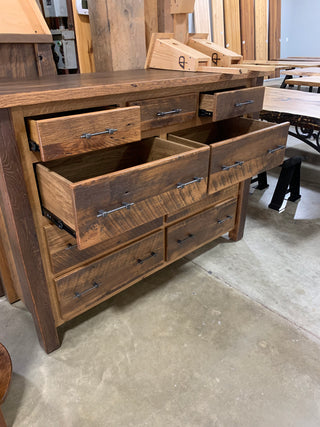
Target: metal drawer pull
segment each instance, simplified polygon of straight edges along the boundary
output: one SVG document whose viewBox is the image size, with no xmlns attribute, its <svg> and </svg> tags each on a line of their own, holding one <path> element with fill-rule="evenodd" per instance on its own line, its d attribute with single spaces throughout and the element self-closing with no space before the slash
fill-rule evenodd
<svg viewBox="0 0 320 427">
<path fill-rule="evenodd" d="M 77 247 L 77 244 L 74 244 L 68 243 L 66 248 L 64 249 L 69 250 L 73 248 Z"/>
<path fill-rule="evenodd" d="M 238 161 L 236 162 L 232 165 L 226 166 L 222 166 L 222 170 L 228 170 L 235 167 L 240 166 L 242 166 L 244 163 L 244 161 Z"/>
<path fill-rule="evenodd" d="M 89 139 L 94 136 L 105 134 L 109 134 L 111 135 L 117 131 L 117 129 L 114 129 L 108 128 L 104 131 L 95 133 L 86 133 L 81 135 L 81 138 L 84 138 Z"/>
<path fill-rule="evenodd" d="M 246 101 L 234 104 L 235 107 L 240 107 L 246 105 L 255 103 L 254 102 L 254 100 L 249 100 L 247 101 Z"/>
<path fill-rule="evenodd" d="M 286 148 L 286 146 L 284 145 L 278 145 L 278 147 L 273 149 L 269 149 L 267 152 L 270 154 L 274 153 L 275 152 Z"/>
<path fill-rule="evenodd" d="M 123 209 L 131 209 L 129 208 L 135 204 L 133 203 L 122 203 L 122 206 L 119 207 L 109 211 L 99 210 L 98 213 L 97 218 L 103 217 L 103 218 L 107 216 L 107 215 Z"/>
<path fill-rule="evenodd" d="M 170 111 L 164 112 L 159 112 L 155 115 L 159 116 L 163 116 L 173 114 L 177 114 L 183 111 L 181 110 L 183 109 L 175 109 Z"/>
<path fill-rule="evenodd" d="M 194 235 L 189 233 L 187 237 L 186 238 L 177 240 L 177 242 L 180 246 L 182 244 L 189 239 L 194 237 Z"/>
<path fill-rule="evenodd" d="M 75 298 L 79 298 L 85 294 L 92 290 L 100 287 L 100 284 L 96 282 L 94 282 L 92 287 L 91 287 L 80 293 L 79 292 L 75 292 Z"/>
<path fill-rule="evenodd" d="M 222 220 L 218 219 L 217 222 L 218 224 L 222 224 L 228 220 L 232 219 L 232 216 L 227 215 L 225 219 Z"/>
<path fill-rule="evenodd" d="M 138 264 L 142 264 L 146 261 L 158 255 L 156 254 L 158 253 L 152 252 L 151 252 L 150 256 L 142 260 L 143 259 L 138 259 L 137 262 Z"/>
<path fill-rule="evenodd" d="M 177 189 L 181 189 L 188 185 L 202 181 L 205 178 L 201 177 L 194 177 L 193 180 L 185 183 L 178 183 L 176 187 Z"/>
</svg>

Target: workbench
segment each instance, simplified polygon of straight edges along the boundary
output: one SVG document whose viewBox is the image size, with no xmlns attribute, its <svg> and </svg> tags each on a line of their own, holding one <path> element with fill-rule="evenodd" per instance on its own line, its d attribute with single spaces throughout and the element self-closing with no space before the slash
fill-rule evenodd
<svg viewBox="0 0 320 427">
<path fill-rule="evenodd" d="M 226 233 L 236 242 L 243 235 L 250 178 L 260 172 L 282 164 L 289 124 L 271 124 L 241 116 L 256 114 L 262 109 L 264 91 L 260 74 L 230 75 L 152 70 L 139 70 L 100 74 L 67 75 L 33 81 L 5 82 L 0 84 L 0 190 L 1 224 L 0 267 L 4 288 L 11 301 L 21 298 L 32 315 L 40 342 L 48 354 L 60 346 L 58 330 L 61 325 L 210 241 Z"/>
</svg>

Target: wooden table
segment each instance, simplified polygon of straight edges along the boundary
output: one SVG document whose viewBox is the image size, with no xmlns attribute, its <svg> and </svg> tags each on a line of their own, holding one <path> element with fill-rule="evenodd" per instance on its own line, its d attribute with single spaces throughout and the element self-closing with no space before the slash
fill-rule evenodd
<svg viewBox="0 0 320 427">
<path fill-rule="evenodd" d="M 296 126 L 296 133 L 289 131 L 289 134 L 301 140 L 313 148 L 320 153 L 319 137 L 320 129 L 320 99 L 318 94 L 298 91 L 288 90 L 266 87 L 263 106 L 263 110 L 260 114 L 260 118 L 279 123 L 289 121 L 291 125 Z"/>
<path fill-rule="evenodd" d="M 320 74 L 320 67 L 318 66 L 304 67 L 299 66 L 301 67 L 290 70 L 281 71 L 281 74 L 285 74 L 285 76 L 280 88 L 286 88 L 287 84 L 291 85 L 291 83 L 287 83 L 287 81 L 292 79 L 294 75 L 295 76 L 300 76 L 298 77 L 305 76 L 319 76 Z"/>
<path fill-rule="evenodd" d="M 310 75 L 312 76 L 292 78 L 285 80 L 286 85 L 297 85 L 298 87 L 303 86 L 308 86 L 309 88 L 309 92 L 312 92 L 313 87 L 318 87 L 318 93 L 320 93 L 320 74 L 319 76 L 315 75 Z"/>
<path fill-rule="evenodd" d="M 39 79 L 35 81 L 0 84 L 0 204 L 4 226 L 0 227 L 4 259 L 12 278 L 3 282 L 5 288 L 14 284 L 14 290 L 32 314 L 40 342 L 48 353 L 60 346 L 57 328 L 66 322 L 210 241 L 228 232 L 231 239 L 238 240 L 243 236 L 250 177 L 278 165 L 283 161 L 288 128 L 288 124 L 277 125 L 240 117 L 245 114 L 258 114 L 262 107 L 264 91 L 261 74 L 231 75 L 154 70 L 138 70 L 95 74 L 58 76 L 50 80 Z"/>
</svg>

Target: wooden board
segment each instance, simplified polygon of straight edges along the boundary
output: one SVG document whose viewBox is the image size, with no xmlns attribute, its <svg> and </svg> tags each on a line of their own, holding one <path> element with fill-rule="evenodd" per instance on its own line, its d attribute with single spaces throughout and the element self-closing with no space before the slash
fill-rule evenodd
<svg viewBox="0 0 320 427">
<path fill-rule="evenodd" d="M 1 19 L 0 24 L 0 43 L 48 43 L 52 42 L 52 36 L 43 16 L 36 1 L 34 0 L 0 0 Z"/>
<path fill-rule="evenodd" d="M 90 23 L 96 71 L 101 72 L 105 71 L 118 70 L 143 69 L 146 57 L 144 7 L 144 0 L 103 0 L 99 2 L 89 2 Z"/>
<path fill-rule="evenodd" d="M 276 60 L 280 58 L 280 49 L 281 27 L 281 0 L 269 0 L 269 60 Z"/>
<path fill-rule="evenodd" d="M 170 13 L 173 14 L 185 14 L 192 13 L 194 9 L 194 6 L 195 0 L 170 0 L 171 7 L 170 8 Z"/>
<path fill-rule="evenodd" d="M 242 53 L 244 60 L 249 59 L 255 59 L 255 47 L 254 14 L 254 0 L 240 0 L 240 7 L 241 29 L 241 33 L 242 39 L 241 41 Z"/>
<path fill-rule="evenodd" d="M 158 0 L 158 30 L 159 32 L 168 33 L 172 33 L 174 29 L 173 22 L 173 15 L 170 13 L 171 9 L 171 0 Z"/>
<path fill-rule="evenodd" d="M 210 13 L 209 4 L 208 0 L 196 0 L 194 6 L 194 16 L 195 32 L 198 33 L 208 33 L 208 39 L 210 40 L 212 39 L 211 34 L 211 26 Z"/>
<path fill-rule="evenodd" d="M 303 77 L 288 79 L 285 82 L 288 84 L 292 85 L 305 86 L 320 87 L 320 75 L 318 76 L 311 76 Z"/>
<path fill-rule="evenodd" d="M 95 72 L 95 68 L 93 50 L 91 32 L 90 25 L 89 16 L 85 15 L 78 15 L 76 5 L 76 0 L 72 0 L 74 26 L 77 44 L 77 50 L 78 58 L 80 73 L 86 73 Z"/>
<path fill-rule="evenodd" d="M 290 70 L 282 70 L 281 73 L 282 74 L 290 75 L 295 76 L 305 76 L 320 75 L 320 67 L 306 67 L 304 68 L 297 68 Z"/>
<path fill-rule="evenodd" d="M 157 0 L 144 0 L 145 20 L 145 24 L 146 46 L 147 50 L 151 39 L 152 32 L 153 33 L 155 33 L 159 32 L 158 27 L 158 17 Z"/>
<path fill-rule="evenodd" d="M 213 42 L 223 47 L 225 46 L 225 41 L 224 18 L 224 9 L 223 0 L 211 0 L 212 20 L 212 22 Z"/>
<path fill-rule="evenodd" d="M 225 47 L 241 55 L 241 46 L 240 23 L 240 15 L 239 0 L 224 0 L 224 8 L 225 30 L 225 40 L 226 44 Z"/>
<path fill-rule="evenodd" d="M 256 59 L 261 60 L 268 60 L 268 17 L 267 13 L 268 7 L 268 0 L 255 0 L 255 55 Z"/>
</svg>

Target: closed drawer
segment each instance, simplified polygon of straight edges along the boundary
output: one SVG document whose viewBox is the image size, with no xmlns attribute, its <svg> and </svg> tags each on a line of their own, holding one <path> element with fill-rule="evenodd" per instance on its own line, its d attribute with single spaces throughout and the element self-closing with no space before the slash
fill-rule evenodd
<svg viewBox="0 0 320 427">
<path fill-rule="evenodd" d="M 75 238 L 64 230 L 62 230 L 53 225 L 48 225 L 44 227 L 51 265 L 52 271 L 55 276 L 78 265 L 87 262 L 91 259 L 100 257 L 105 253 L 114 251 L 120 247 L 128 244 L 132 241 L 142 237 L 147 234 L 160 228 L 163 223 L 162 217 L 148 223 L 147 223 L 109 239 L 99 244 L 83 250 L 79 249 Z"/>
<path fill-rule="evenodd" d="M 188 219 L 171 226 L 167 227 L 167 261 L 173 261 L 194 250 L 204 244 L 220 236 L 234 228 L 237 199 L 233 199 L 229 201 L 209 209 Z"/>
<path fill-rule="evenodd" d="M 202 199 L 206 195 L 209 158 L 209 147 L 195 148 L 158 138 L 155 138 L 84 155 L 43 164 L 36 164 L 37 175 L 42 207 L 57 217 L 76 234 L 79 249 L 84 249 L 132 229 Z"/>
<path fill-rule="evenodd" d="M 47 161 L 72 155 L 75 155 L 140 140 L 141 139 L 140 120 L 140 111 L 139 107 L 128 107 L 101 111 L 50 118 L 36 120 L 28 119 L 29 139 L 39 146 L 41 161 Z"/>
<path fill-rule="evenodd" d="M 191 94 L 189 95 L 182 95 L 178 96 L 131 102 L 127 105 L 139 106 L 141 113 L 141 130 L 143 131 L 162 127 L 180 123 L 184 123 L 196 117 L 197 99 L 196 94 Z"/>
<path fill-rule="evenodd" d="M 211 152 L 208 193 L 212 193 L 249 178 L 263 171 L 270 169 L 279 165 L 283 162 L 288 131 L 289 127 L 289 123 L 283 123 L 277 125 L 261 121 L 243 118 L 237 118 L 210 124 L 189 130 L 180 131 L 174 134 L 182 138 L 190 139 L 205 144 L 209 144 L 211 148 Z"/>
<path fill-rule="evenodd" d="M 112 294 L 142 278 L 149 272 L 164 263 L 164 251 L 163 232 L 159 232 L 143 239 L 138 242 L 99 260 L 70 274 L 66 274 L 55 281 L 57 296 L 60 308 L 61 315 L 64 319 L 68 319 L 94 306 L 105 299 Z"/>
<path fill-rule="evenodd" d="M 200 110 L 212 113 L 212 121 L 218 121 L 230 118 L 237 117 L 250 113 L 258 112 L 262 109 L 265 87 L 255 87 L 253 88 L 247 88 L 230 91 L 211 93 L 206 93 L 200 94 Z"/>
</svg>

